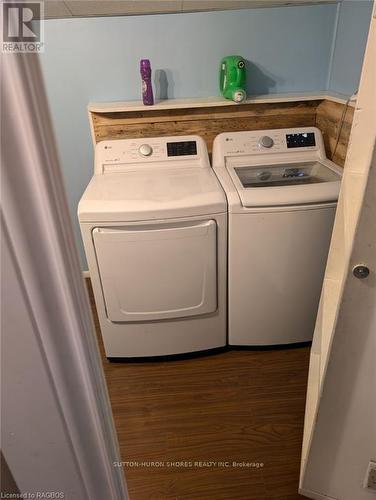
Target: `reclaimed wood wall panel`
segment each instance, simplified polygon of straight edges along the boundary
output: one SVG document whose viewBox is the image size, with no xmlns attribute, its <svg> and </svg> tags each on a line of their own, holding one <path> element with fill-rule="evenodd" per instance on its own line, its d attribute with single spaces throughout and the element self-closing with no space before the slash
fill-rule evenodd
<svg viewBox="0 0 376 500">
<path fill-rule="evenodd" d="M 354 107 L 324 99 L 319 100 L 271 103 L 252 103 L 235 106 L 223 105 L 173 109 L 155 109 L 149 108 L 144 111 L 96 112 L 89 112 L 94 143 L 104 140 L 144 137 L 152 137 L 186 135 L 199 135 L 204 139 L 211 154 L 214 137 L 220 133 L 237 131 L 294 127 L 317 126 L 323 134 L 327 157 L 343 167 L 345 161 L 353 116 Z"/>
<path fill-rule="evenodd" d="M 332 102 L 328 100 L 323 100 L 316 109 L 316 126 L 322 131 L 327 157 L 340 166 L 344 166 L 354 113 L 354 107 L 343 104 Z"/>
<path fill-rule="evenodd" d="M 271 104 L 245 104 L 238 107 L 223 106 L 167 110 L 160 110 L 140 112 L 100 113 L 95 112 L 91 113 L 95 142 L 111 139 L 184 135 L 196 134 L 202 137 L 206 142 L 209 152 L 211 152 L 213 140 L 217 134 L 224 132 L 307 126 L 314 126 L 316 119 L 316 109 L 320 101 L 308 101 L 304 102 L 275 103 Z"/>
</svg>

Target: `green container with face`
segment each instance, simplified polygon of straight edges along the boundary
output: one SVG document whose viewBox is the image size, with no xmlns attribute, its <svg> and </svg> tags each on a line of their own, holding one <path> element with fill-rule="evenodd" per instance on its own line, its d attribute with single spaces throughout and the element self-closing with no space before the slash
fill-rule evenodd
<svg viewBox="0 0 376 500">
<path fill-rule="evenodd" d="M 246 62 L 241 56 L 233 55 L 224 57 L 221 61 L 220 68 L 220 74 L 219 78 L 220 82 L 220 91 L 224 97 L 238 103 L 243 102 L 246 98 Z"/>
</svg>

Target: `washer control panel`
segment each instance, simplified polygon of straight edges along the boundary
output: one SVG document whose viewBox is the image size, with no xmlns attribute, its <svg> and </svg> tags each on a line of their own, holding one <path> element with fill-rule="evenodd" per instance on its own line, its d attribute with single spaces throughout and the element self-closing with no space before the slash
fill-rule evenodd
<svg viewBox="0 0 376 500">
<path fill-rule="evenodd" d="M 136 139 L 124 139 L 104 141 L 97 143 L 95 150 L 95 171 L 99 173 L 114 171 L 128 170 L 135 167 L 135 165 L 146 166 L 163 162 L 166 166 L 170 165 L 174 162 L 180 166 L 186 165 L 188 161 L 190 166 L 209 166 L 207 150 L 206 145 L 202 138 L 197 136 L 178 136 L 176 137 L 144 138 Z"/>
<path fill-rule="evenodd" d="M 246 155 L 257 155 L 287 153 L 295 152 L 318 151 L 325 153 L 324 147 L 320 130 L 314 127 L 304 127 L 293 129 L 280 129 L 223 133 L 215 139 L 213 151 L 213 156 L 215 164 L 221 157 L 228 157 Z"/>
</svg>

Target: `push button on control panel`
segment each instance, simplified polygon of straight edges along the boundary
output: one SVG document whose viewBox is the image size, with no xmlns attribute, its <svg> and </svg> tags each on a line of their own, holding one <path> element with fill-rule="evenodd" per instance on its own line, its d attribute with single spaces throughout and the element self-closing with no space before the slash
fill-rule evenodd
<svg viewBox="0 0 376 500">
<path fill-rule="evenodd" d="M 269 136 L 262 136 L 259 141 L 259 145 L 265 148 L 271 148 L 274 144 L 274 143 L 273 139 Z"/>
<path fill-rule="evenodd" d="M 146 157 L 151 155 L 153 152 L 153 151 L 152 147 L 148 144 L 142 144 L 139 148 L 139 152 L 141 155 Z"/>
</svg>

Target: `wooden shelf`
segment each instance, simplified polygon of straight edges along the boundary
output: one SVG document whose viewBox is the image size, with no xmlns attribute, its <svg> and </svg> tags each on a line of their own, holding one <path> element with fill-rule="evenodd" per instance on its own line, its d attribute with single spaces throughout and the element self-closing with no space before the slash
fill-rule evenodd
<svg viewBox="0 0 376 500">
<path fill-rule="evenodd" d="M 241 106 L 245 104 L 252 104 L 294 102 L 300 102 L 318 100 L 327 100 L 343 104 L 347 102 L 348 96 L 341 94 L 322 92 L 317 92 L 313 94 L 308 92 L 292 93 L 271 94 L 250 96 L 244 103 L 237 104 L 232 101 L 217 96 L 213 97 L 176 99 L 168 99 L 157 102 L 151 106 L 146 106 L 140 101 L 99 102 L 93 102 L 88 104 L 88 111 L 96 113 L 109 113 L 140 112 L 155 111 L 173 109 L 188 109 L 205 107 L 232 106 Z M 354 101 L 350 101 L 349 105 L 354 107 Z"/>
<path fill-rule="evenodd" d="M 340 165 L 344 165 L 354 109 L 355 101 L 349 101 L 348 96 L 324 92 L 309 93 L 305 92 L 251 96 L 240 105 L 221 97 L 215 97 L 163 100 L 152 106 L 146 106 L 140 101 L 89 103 L 88 110 L 93 145 L 103 140 L 139 137 L 152 137 L 176 135 L 199 135 L 205 140 L 210 154 L 214 139 L 218 134 L 226 131 L 271 129 L 316 126 L 322 131 L 327 155 L 331 159 Z"/>
</svg>

